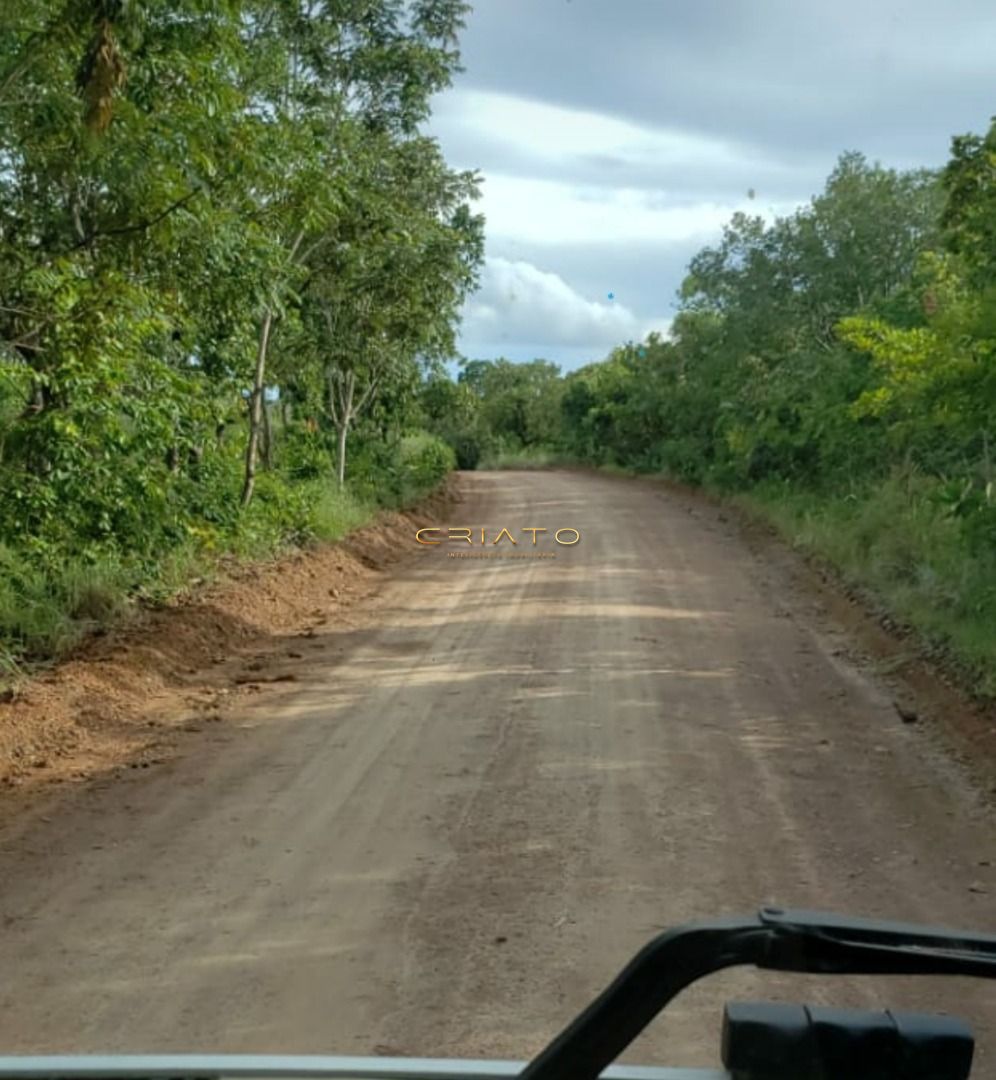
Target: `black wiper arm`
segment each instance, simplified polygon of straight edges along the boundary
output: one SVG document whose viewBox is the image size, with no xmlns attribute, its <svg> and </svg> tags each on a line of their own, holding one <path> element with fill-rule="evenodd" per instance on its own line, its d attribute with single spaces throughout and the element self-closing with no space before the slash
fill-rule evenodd
<svg viewBox="0 0 996 1080">
<path fill-rule="evenodd" d="M 519 1080 L 595 1080 L 682 989 L 709 974 L 732 966 L 751 965 L 768 970 L 830 974 L 892 974 L 959 975 L 996 978 L 996 935 L 981 935 L 885 921 L 849 918 L 815 912 L 763 908 L 756 917 L 711 921 L 673 929 L 657 937 L 640 951 L 614 981 L 525 1068 Z"/>
<path fill-rule="evenodd" d="M 866 975 L 875 974 L 961 975 L 996 979 L 996 935 L 959 932 L 896 922 L 843 917 L 808 911 L 766 908 L 759 911 L 758 920 L 776 932 L 769 944 L 769 956 L 756 966 L 772 970 Z"/>
</svg>

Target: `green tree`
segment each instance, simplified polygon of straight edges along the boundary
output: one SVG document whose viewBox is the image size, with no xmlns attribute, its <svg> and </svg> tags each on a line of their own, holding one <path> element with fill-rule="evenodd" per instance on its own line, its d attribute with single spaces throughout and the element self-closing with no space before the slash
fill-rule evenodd
<svg viewBox="0 0 996 1080">
<path fill-rule="evenodd" d="M 996 280 L 996 117 L 986 135 L 982 136 L 969 134 L 955 137 L 952 142 L 952 156 L 942 175 L 947 201 L 941 221 L 945 229 L 948 248 L 963 259 L 970 283 L 981 291 L 991 291 Z"/>
</svg>

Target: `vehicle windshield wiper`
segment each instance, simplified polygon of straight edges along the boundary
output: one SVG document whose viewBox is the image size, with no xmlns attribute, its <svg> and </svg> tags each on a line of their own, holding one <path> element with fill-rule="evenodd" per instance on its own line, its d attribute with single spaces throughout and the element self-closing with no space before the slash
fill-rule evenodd
<svg viewBox="0 0 996 1080">
<path fill-rule="evenodd" d="M 595 1080 L 683 988 L 707 975 L 733 966 L 748 965 L 767 970 L 824 974 L 877 975 L 953 975 L 996 978 L 996 935 L 982 935 L 887 921 L 851 918 L 802 910 L 763 908 L 755 917 L 709 921 L 668 930 L 642 949 L 617 978 L 526 1067 L 519 1080 Z"/>
</svg>

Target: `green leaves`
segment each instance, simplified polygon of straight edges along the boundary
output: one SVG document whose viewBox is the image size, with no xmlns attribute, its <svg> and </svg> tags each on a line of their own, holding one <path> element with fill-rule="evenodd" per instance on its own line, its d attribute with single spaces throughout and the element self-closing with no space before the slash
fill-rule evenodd
<svg viewBox="0 0 996 1080">
<path fill-rule="evenodd" d="M 244 526 L 272 539 L 292 517 L 299 532 L 308 515 L 297 504 L 315 496 L 293 486 L 328 476 L 331 444 L 324 400 L 329 371 L 353 379 L 355 416 L 367 409 L 378 430 L 393 437 L 410 423 L 421 364 L 453 354 L 456 315 L 482 258 L 482 221 L 469 210 L 478 188 L 476 176 L 449 170 L 436 144 L 418 132 L 431 98 L 457 71 L 456 37 L 466 5 L 455 0 L 335 0 L 305 7 L 291 0 L 126 0 L 9 0 L 0 19 L 0 520 L 0 537 L 53 564 L 69 552 L 104 550 L 153 562 L 177 541 L 222 544 Z M 247 460 L 246 401 L 255 392 L 268 506 L 260 518 L 238 510 L 240 462 Z M 446 458 L 429 451 L 413 471 L 428 477 Z M 289 473 L 280 475 L 283 439 Z"/>
<path fill-rule="evenodd" d="M 952 139 L 952 156 L 941 177 L 947 196 L 947 203 L 941 221 L 945 229 L 948 248 L 963 259 L 969 279 L 979 289 L 990 286 L 996 277 L 996 117 L 985 136 L 963 135 Z"/>
</svg>

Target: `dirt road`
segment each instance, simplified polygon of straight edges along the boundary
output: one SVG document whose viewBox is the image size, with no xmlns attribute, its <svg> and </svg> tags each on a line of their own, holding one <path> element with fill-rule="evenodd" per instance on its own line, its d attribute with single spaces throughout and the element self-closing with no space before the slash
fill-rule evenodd
<svg viewBox="0 0 996 1080">
<path fill-rule="evenodd" d="M 188 754 L 157 769 L 77 789 L 0 838 L 0 1047 L 7 1052 L 213 1050 L 528 1056 L 552 1036 L 656 929 L 702 915 L 749 912 L 765 901 L 996 931 L 995 822 L 974 787 L 931 737 L 928 724 L 903 725 L 886 690 L 850 663 L 847 638 L 770 563 L 753 555 L 718 511 L 649 483 L 559 472 L 472 475 L 455 526 L 522 527 L 578 528 L 583 540 L 552 559 L 455 560 L 441 547 L 421 551 L 392 575 L 350 628 L 330 623 L 309 640 L 296 682 L 241 707 L 237 720 L 194 737 Z M 991 1046 L 982 1063 L 996 1061 L 996 993 L 970 981 L 776 981 L 744 971 L 720 976 L 692 992 L 628 1052 L 631 1062 L 715 1063 L 720 1004 L 730 996 L 785 996 L 870 1006 L 880 1002 L 966 1014 Z"/>
</svg>

